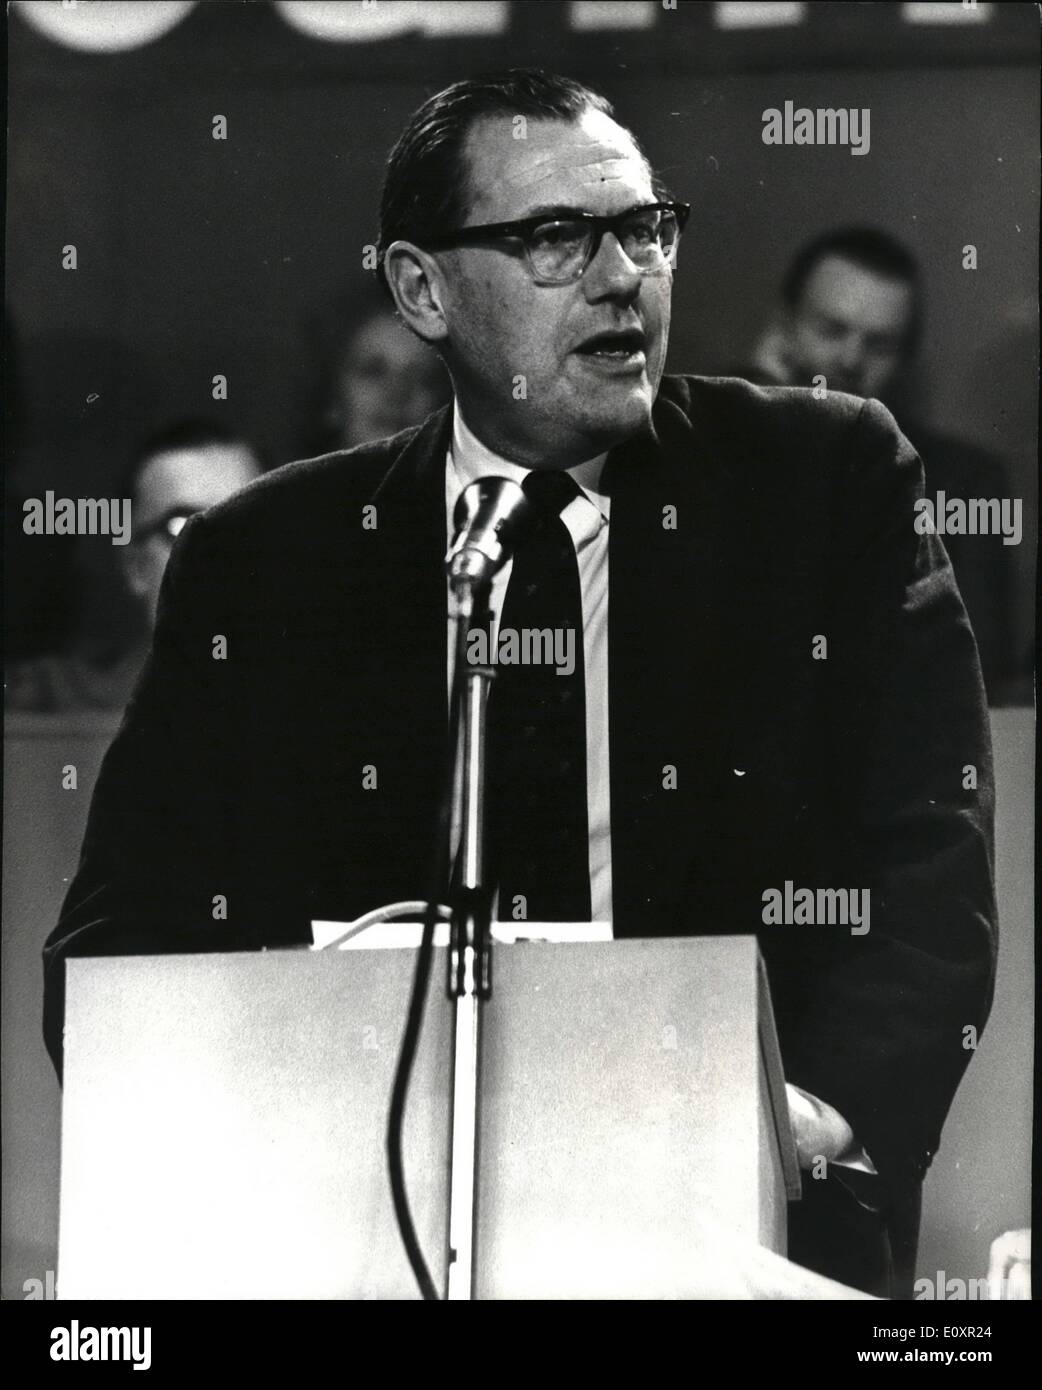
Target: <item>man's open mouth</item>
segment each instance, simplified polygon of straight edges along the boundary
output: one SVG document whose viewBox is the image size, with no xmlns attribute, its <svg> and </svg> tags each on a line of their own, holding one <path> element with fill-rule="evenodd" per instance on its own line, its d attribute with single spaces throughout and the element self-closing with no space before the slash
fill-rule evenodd
<svg viewBox="0 0 1042 1390">
<path fill-rule="evenodd" d="M 638 330 L 610 330 L 592 336 L 576 349 L 578 353 L 588 356 L 611 358 L 625 360 L 644 352 L 646 344 L 645 334 Z"/>
</svg>

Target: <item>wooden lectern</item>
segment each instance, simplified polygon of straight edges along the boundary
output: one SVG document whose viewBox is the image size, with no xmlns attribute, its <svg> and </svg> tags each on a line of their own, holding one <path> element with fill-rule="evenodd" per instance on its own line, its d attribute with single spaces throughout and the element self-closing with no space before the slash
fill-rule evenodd
<svg viewBox="0 0 1042 1390">
<path fill-rule="evenodd" d="M 79 959 L 68 961 L 58 1291 L 60 1298 L 410 1298 L 419 1296 L 394 1221 L 383 1146 L 388 1105 L 415 955 L 407 948 Z M 485 1298 L 704 1297 L 707 1293 L 706 1225 L 784 1255 L 787 1201 L 800 1193 L 767 983 L 753 936 L 500 944 L 494 948 L 494 996 L 485 1009 L 480 1083 L 477 1296 Z M 444 951 L 438 950 L 406 1117 L 405 1166 L 414 1220 L 437 1286 L 445 1282 L 451 1011 L 444 989 Z"/>
</svg>

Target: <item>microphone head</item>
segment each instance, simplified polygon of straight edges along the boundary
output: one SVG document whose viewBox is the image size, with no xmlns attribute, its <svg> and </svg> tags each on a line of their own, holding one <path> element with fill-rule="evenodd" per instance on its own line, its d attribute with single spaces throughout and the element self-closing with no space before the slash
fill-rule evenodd
<svg viewBox="0 0 1042 1390">
<path fill-rule="evenodd" d="M 489 476 L 469 484 L 461 494 L 454 511 L 455 538 L 445 559 L 453 587 L 486 582 L 503 565 L 524 528 L 534 515 L 534 507 L 516 482 L 501 476 Z"/>
</svg>

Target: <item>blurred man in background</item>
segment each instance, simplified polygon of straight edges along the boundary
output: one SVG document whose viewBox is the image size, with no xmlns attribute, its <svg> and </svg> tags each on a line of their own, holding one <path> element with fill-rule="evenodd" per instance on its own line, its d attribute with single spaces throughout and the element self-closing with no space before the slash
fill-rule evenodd
<svg viewBox="0 0 1042 1390">
<path fill-rule="evenodd" d="M 767 328 L 756 347 L 748 376 L 766 384 L 812 385 L 815 376 L 826 376 L 828 389 L 882 399 L 894 409 L 899 380 L 917 348 L 921 324 L 918 273 L 913 256 L 890 236 L 872 229 L 852 228 L 826 234 L 803 247 L 791 262 L 781 288 L 781 313 Z"/>
<path fill-rule="evenodd" d="M 124 582 L 139 610 L 139 628 L 131 642 L 112 652 L 88 650 L 79 634 L 65 650 L 55 651 L 13 665 L 5 680 L 5 708 L 45 713 L 121 709 L 129 698 L 149 648 L 160 588 L 173 543 L 189 517 L 231 496 L 264 471 L 256 450 L 223 427 L 207 422 L 185 421 L 152 436 L 138 450 L 122 480 L 116 484 L 116 495 L 131 499 L 131 541 L 117 552 Z"/>
<path fill-rule="evenodd" d="M 382 299 L 365 304 L 360 315 L 344 313 L 342 319 L 352 325 L 335 339 L 330 350 L 329 375 L 323 392 L 321 433 L 306 444 L 306 452 L 320 453 L 357 446 L 419 424 L 451 399 L 451 386 L 438 356 L 404 327 L 389 303 Z"/>
<path fill-rule="evenodd" d="M 927 498 L 942 490 L 948 498 L 1001 498 L 1009 495 L 1008 474 L 1000 461 L 979 448 L 923 425 L 910 376 L 922 333 L 922 295 L 918 266 L 911 252 L 886 233 L 870 228 L 853 227 L 827 233 L 804 246 L 793 259 L 782 283 L 780 311 L 757 343 L 750 365 L 737 373 L 760 384 L 816 386 L 886 402 L 923 459 Z M 944 535 L 944 541 L 976 636 L 990 704 L 1002 704 L 1018 698 L 1024 675 L 1015 655 L 1012 618 L 1013 588 L 1012 554 L 1000 535 Z"/>
</svg>

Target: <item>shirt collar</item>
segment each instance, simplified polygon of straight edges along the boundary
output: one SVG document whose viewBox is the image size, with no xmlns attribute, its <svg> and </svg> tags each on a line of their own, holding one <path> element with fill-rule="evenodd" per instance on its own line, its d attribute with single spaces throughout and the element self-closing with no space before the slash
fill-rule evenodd
<svg viewBox="0 0 1042 1390">
<path fill-rule="evenodd" d="M 450 462 L 459 493 L 472 482 L 489 475 L 501 475 L 521 484 L 532 470 L 502 457 L 483 444 L 465 422 L 457 401 L 454 401 L 453 428 L 450 450 Z M 609 518 L 610 498 L 599 489 L 607 453 L 603 452 L 566 470 L 606 522 Z"/>
</svg>

